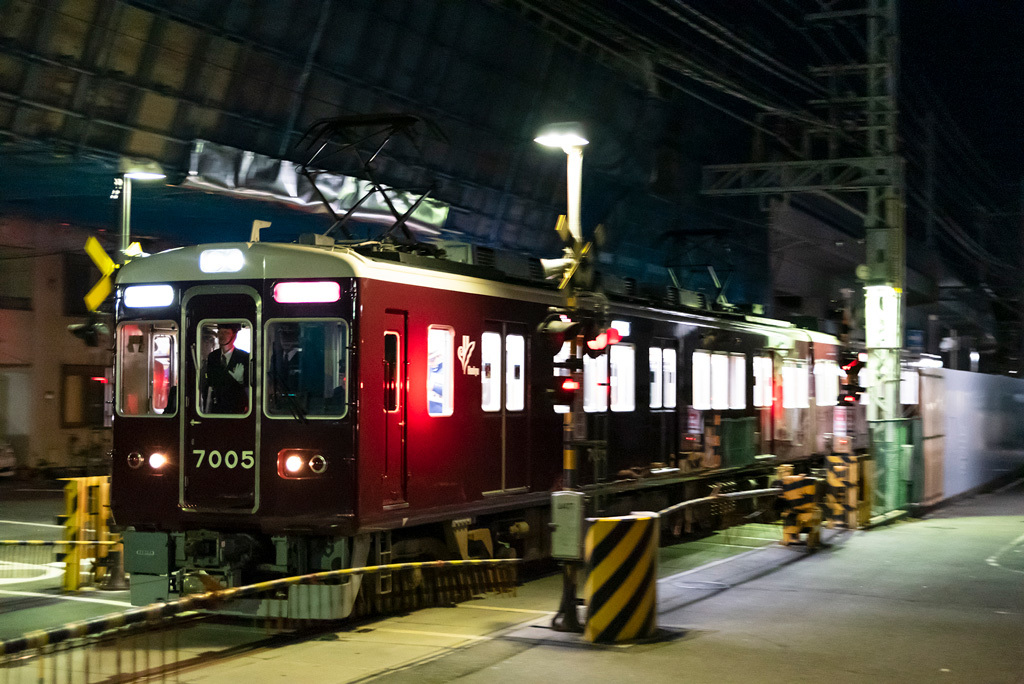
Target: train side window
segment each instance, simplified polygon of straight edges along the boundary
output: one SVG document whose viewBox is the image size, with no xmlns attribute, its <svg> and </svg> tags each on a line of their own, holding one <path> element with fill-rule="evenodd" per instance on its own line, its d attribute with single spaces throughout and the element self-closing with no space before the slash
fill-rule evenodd
<svg viewBox="0 0 1024 684">
<path fill-rule="evenodd" d="M 560 350 L 553 358 L 553 364 L 563 363 L 569 360 L 571 347 L 570 342 L 564 342 Z M 569 369 L 555 366 L 553 369 L 553 376 L 558 377 L 568 377 L 572 374 Z M 567 413 L 570 409 L 569 405 L 555 404 L 554 409 L 555 413 Z"/>
<path fill-rule="evenodd" d="M 692 353 L 692 407 L 697 410 L 709 410 L 712 406 L 711 398 L 712 394 L 711 383 L 712 372 L 711 363 L 711 353 L 703 350 L 697 350 Z"/>
<path fill-rule="evenodd" d="M 505 337 L 505 377 L 506 411 L 522 411 L 525 406 L 525 338 L 521 335 L 510 334 Z"/>
<path fill-rule="evenodd" d="M 121 324 L 117 332 L 117 370 L 116 401 L 118 414 L 128 416 L 170 416 L 175 414 L 178 394 L 178 329 L 176 324 L 170 321 L 138 322 Z"/>
<path fill-rule="evenodd" d="M 746 358 L 744 354 L 740 353 L 733 353 L 729 355 L 729 409 L 746 409 Z"/>
<path fill-rule="evenodd" d="M 768 407 L 772 406 L 773 400 L 772 383 L 773 379 L 773 363 L 771 357 L 767 356 L 755 356 L 753 360 L 754 385 L 753 402 L 755 407 Z"/>
<path fill-rule="evenodd" d="M 814 362 L 815 402 L 816 406 L 832 406 L 836 403 L 839 392 L 839 370 L 835 361 L 827 359 L 823 360 L 819 359 Z"/>
<path fill-rule="evenodd" d="M 659 347 L 649 347 L 650 394 L 649 407 L 655 409 L 659 409 L 663 407 L 664 394 L 663 383 L 663 350 Z"/>
<path fill-rule="evenodd" d="M 608 352 L 610 371 L 610 380 L 611 410 L 617 412 L 627 412 L 635 410 L 635 345 L 619 343 L 609 347 Z"/>
<path fill-rule="evenodd" d="M 603 412 L 608 410 L 608 358 L 606 354 L 594 359 L 584 354 L 583 359 L 584 363 L 583 394 L 585 412 Z"/>
<path fill-rule="evenodd" d="M 663 383 L 664 393 L 663 406 L 667 409 L 671 409 L 676 408 L 677 402 L 677 356 L 675 348 L 664 348 L 662 354 L 664 378 Z"/>
<path fill-rule="evenodd" d="M 783 409 L 809 408 L 809 385 L 810 379 L 807 365 L 804 361 L 786 360 L 783 365 L 782 374 L 783 396 Z"/>
<path fill-rule="evenodd" d="M 715 353 L 711 355 L 711 408 L 717 410 L 724 410 L 729 408 L 729 355 L 722 353 Z"/>
<path fill-rule="evenodd" d="M 486 412 L 495 412 L 500 410 L 501 402 L 501 387 L 500 380 L 501 358 L 501 334 L 494 332 L 484 332 L 481 338 L 481 408 Z"/>
<path fill-rule="evenodd" d="M 401 365 L 400 337 L 398 333 L 393 331 L 384 331 L 384 352 L 385 376 L 384 380 L 385 410 L 389 412 L 398 412 L 400 409 Z"/>
<path fill-rule="evenodd" d="M 428 353 L 427 384 L 428 416 L 450 416 L 453 412 L 453 391 L 454 329 L 443 326 L 429 326 L 428 331 L 427 349 Z"/>
</svg>

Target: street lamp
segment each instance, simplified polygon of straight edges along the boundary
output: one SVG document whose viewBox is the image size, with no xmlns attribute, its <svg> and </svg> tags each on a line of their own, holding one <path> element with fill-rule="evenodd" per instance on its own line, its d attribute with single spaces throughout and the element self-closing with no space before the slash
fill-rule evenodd
<svg viewBox="0 0 1024 684">
<path fill-rule="evenodd" d="M 119 164 L 120 176 L 115 179 L 115 189 L 111 197 L 115 198 L 120 194 L 121 204 L 120 227 L 120 253 L 122 261 L 129 250 L 130 240 L 132 181 L 160 180 L 166 177 L 160 165 L 153 161 L 122 158 Z"/>
<path fill-rule="evenodd" d="M 546 125 L 538 133 L 534 140 L 544 146 L 560 148 L 567 154 L 567 222 L 569 232 L 573 239 L 575 250 L 582 241 L 580 223 L 580 208 L 583 147 L 589 143 L 583 133 L 582 126 L 576 122 L 564 122 Z"/>
<path fill-rule="evenodd" d="M 575 417 L 582 415 L 581 392 L 576 392 L 568 410 L 563 415 L 563 490 L 552 494 L 552 555 L 563 559 L 563 590 L 559 608 L 552 620 L 552 627 L 559 631 L 581 632 L 576 606 L 578 567 L 581 558 L 584 503 L 584 496 L 577 486 L 577 458 L 575 438 Z M 550 147 L 560 148 L 567 154 L 567 224 L 572 246 L 566 248 L 563 286 L 569 284 L 581 258 L 582 248 L 580 212 L 583 146 L 588 143 L 579 124 L 574 122 L 548 124 L 538 132 L 534 142 Z M 568 378 L 578 388 L 582 383 L 582 361 L 579 356 L 580 337 L 578 333 L 570 341 L 569 358 L 574 365 Z M 575 315 L 576 293 L 570 287 L 568 305 Z"/>
</svg>

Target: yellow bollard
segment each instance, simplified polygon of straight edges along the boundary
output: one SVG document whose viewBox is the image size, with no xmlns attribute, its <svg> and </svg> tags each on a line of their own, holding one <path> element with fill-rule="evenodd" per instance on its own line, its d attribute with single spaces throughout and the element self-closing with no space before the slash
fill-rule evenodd
<svg viewBox="0 0 1024 684">
<path fill-rule="evenodd" d="M 585 559 L 589 572 L 584 589 L 584 597 L 587 604 L 587 618 L 584 633 L 585 640 L 601 643 L 615 643 L 653 636 L 657 630 L 656 613 L 657 553 L 658 554 L 660 515 L 646 512 L 621 517 L 589 519 L 590 525 L 585 540 Z"/>
</svg>

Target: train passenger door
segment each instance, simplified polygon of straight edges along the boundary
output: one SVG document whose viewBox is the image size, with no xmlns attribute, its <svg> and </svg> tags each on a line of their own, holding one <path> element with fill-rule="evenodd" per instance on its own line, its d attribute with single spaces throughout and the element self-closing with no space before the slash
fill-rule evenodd
<svg viewBox="0 0 1024 684">
<path fill-rule="evenodd" d="M 528 424 L 526 401 L 526 332 L 524 326 L 515 323 L 487 322 L 481 341 L 481 381 L 482 395 L 481 402 L 483 411 L 494 415 L 498 422 L 497 437 L 497 446 L 500 451 L 500 489 L 496 493 L 526 490 L 529 481 Z"/>
<path fill-rule="evenodd" d="M 259 508 L 259 444 L 257 428 L 260 387 L 254 370 L 259 353 L 258 294 L 249 287 L 206 286 L 194 288 L 187 294 L 183 303 L 184 343 L 182 347 L 185 391 L 181 392 L 185 404 L 181 416 L 180 505 L 186 510 L 249 513 Z"/>
<path fill-rule="evenodd" d="M 385 417 L 383 487 L 383 502 L 385 506 L 401 504 L 406 501 L 406 478 L 407 374 L 407 312 L 388 310 L 385 315 L 385 326 L 383 342 L 384 390 L 383 412 Z"/>
</svg>

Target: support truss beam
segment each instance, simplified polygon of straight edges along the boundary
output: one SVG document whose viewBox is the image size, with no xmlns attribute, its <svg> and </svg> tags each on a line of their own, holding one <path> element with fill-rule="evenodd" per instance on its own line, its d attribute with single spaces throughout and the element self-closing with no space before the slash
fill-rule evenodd
<svg viewBox="0 0 1024 684">
<path fill-rule="evenodd" d="M 862 191 L 871 188 L 882 188 L 900 185 L 901 165 L 896 156 L 882 156 L 842 159 L 718 165 L 704 166 L 702 176 L 702 194 L 718 196 L 758 195 L 792 192 L 825 191 L 833 192 Z"/>
</svg>

